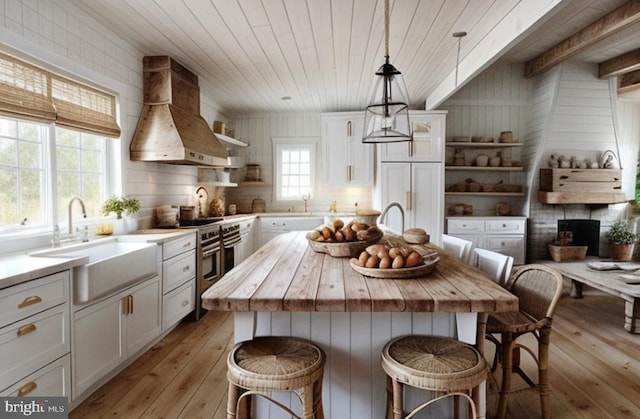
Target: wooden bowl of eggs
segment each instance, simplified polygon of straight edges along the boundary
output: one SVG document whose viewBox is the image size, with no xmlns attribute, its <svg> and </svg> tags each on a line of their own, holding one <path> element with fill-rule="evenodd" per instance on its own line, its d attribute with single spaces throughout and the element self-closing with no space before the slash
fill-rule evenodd
<svg viewBox="0 0 640 419">
<path fill-rule="evenodd" d="M 378 243 L 368 246 L 360 254 L 358 258 L 351 258 L 350 263 L 351 267 L 356 271 L 364 275 L 376 278 L 400 279 L 407 278 L 413 278 L 425 276 L 431 273 L 435 268 L 439 258 L 436 252 L 425 255 L 419 253 L 410 247 L 398 246 L 393 246 Z"/>
<path fill-rule="evenodd" d="M 369 245 L 378 241 L 382 238 L 383 232 L 375 226 L 369 226 L 368 224 L 352 221 L 345 225 L 343 221 L 339 219 L 334 219 L 318 227 L 306 235 L 309 245 L 315 252 L 322 253 L 326 253 L 333 257 L 356 257 Z"/>
</svg>

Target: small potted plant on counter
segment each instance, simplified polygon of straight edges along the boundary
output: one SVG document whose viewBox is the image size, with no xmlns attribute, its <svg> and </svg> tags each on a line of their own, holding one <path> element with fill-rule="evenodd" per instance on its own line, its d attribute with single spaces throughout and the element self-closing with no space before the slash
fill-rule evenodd
<svg viewBox="0 0 640 419">
<path fill-rule="evenodd" d="M 610 257 L 615 260 L 628 261 L 632 259 L 635 243 L 637 241 L 638 237 L 629 227 L 626 221 L 616 221 L 605 235 L 609 241 L 609 249 Z"/>
<path fill-rule="evenodd" d="M 108 215 L 115 212 L 117 220 L 123 219 L 123 214 L 125 215 L 124 222 L 124 227 L 127 232 L 137 229 L 137 221 L 131 217 L 141 209 L 140 201 L 135 198 L 119 197 L 115 196 L 112 196 L 104 202 L 102 209 L 104 215 Z"/>
</svg>

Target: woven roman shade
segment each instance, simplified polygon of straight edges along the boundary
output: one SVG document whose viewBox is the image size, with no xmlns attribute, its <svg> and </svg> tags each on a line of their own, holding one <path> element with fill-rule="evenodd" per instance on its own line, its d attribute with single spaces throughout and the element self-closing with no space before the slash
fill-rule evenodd
<svg viewBox="0 0 640 419">
<path fill-rule="evenodd" d="M 13 57 L 0 53 L 0 113 L 13 117 L 23 117 L 50 122 L 55 120 L 56 115 L 51 96 L 50 81 L 50 73 L 40 68 L 19 60 Z"/>
<path fill-rule="evenodd" d="M 110 137 L 120 137 L 120 129 L 116 122 L 116 110 L 115 97 L 109 94 L 54 74 L 51 76 L 53 101 L 56 111 L 56 124 L 70 128 L 83 130 Z"/>
<path fill-rule="evenodd" d="M 115 96 L 50 72 L 32 64 L 0 52 L 0 113 L 13 117 L 21 117 L 46 122 L 53 122 L 57 125 L 110 137 L 120 137 L 120 129 L 116 120 L 116 107 Z"/>
</svg>

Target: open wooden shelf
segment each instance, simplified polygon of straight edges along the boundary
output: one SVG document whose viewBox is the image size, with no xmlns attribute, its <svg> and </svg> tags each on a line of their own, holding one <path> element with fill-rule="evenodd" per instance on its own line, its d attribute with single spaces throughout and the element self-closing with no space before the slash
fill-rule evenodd
<svg viewBox="0 0 640 419">
<path fill-rule="evenodd" d="M 493 196 L 516 197 L 524 196 L 524 192 L 445 192 L 445 196 L 488 196 L 486 197 Z"/>
<path fill-rule="evenodd" d="M 490 148 L 513 147 L 519 147 L 523 146 L 523 143 L 503 143 L 487 142 L 483 143 L 479 142 L 455 142 L 451 141 L 444 144 L 448 147 L 467 148 Z"/>
<path fill-rule="evenodd" d="M 239 183 L 239 186 L 244 187 L 265 187 L 272 186 L 272 184 L 270 183 L 265 182 L 261 181 L 243 181 Z"/>
<path fill-rule="evenodd" d="M 556 192 L 538 191 L 538 200 L 544 204 L 609 204 L 622 203 L 627 201 L 625 194 L 613 192 Z"/>
<path fill-rule="evenodd" d="M 472 166 L 459 166 L 447 165 L 444 170 L 455 171 L 487 171 L 510 172 L 523 172 L 523 167 L 521 166 L 504 167 L 500 166 L 496 167 L 488 166 L 484 167 Z"/>
</svg>

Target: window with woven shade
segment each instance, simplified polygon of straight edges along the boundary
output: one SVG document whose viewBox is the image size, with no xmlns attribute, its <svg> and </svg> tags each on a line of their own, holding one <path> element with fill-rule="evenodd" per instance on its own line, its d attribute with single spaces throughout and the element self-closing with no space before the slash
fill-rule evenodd
<svg viewBox="0 0 640 419">
<path fill-rule="evenodd" d="M 51 95 L 51 77 L 50 73 L 40 68 L 14 58 L 0 52 L 0 112 L 8 116 L 21 117 L 43 121 L 54 121 L 56 116 Z"/>
<path fill-rule="evenodd" d="M 116 104 L 114 96 L 96 89 L 56 75 L 52 75 L 52 97 L 56 112 L 56 124 L 67 128 L 76 129 L 111 137 L 119 137 L 120 129 L 116 121 Z"/>
<path fill-rule="evenodd" d="M 68 217 L 68 204 L 73 196 L 80 196 L 84 200 L 89 223 L 103 217 L 101 206 L 107 197 L 119 192 L 120 173 L 119 168 L 120 142 L 109 140 L 121 136 L 117 120 L 116 96 L 105 91 L 58 74 L 0 51 L 0 254 L 8 234 L 36 233 L 50 230 L 53 225 L 59 225 L 63 231 Z"/>
<path fill-rule="evenodd" d="M 43 122 L 53 122 L 60 126 L 110 137 L 120 137 L 120 130 L 117 121 L 115 96 L 103 91 L 56 74 L 7 54 L 0 53 L 0 113 L 13 117 L 33 119 Z"/>
</svg>

